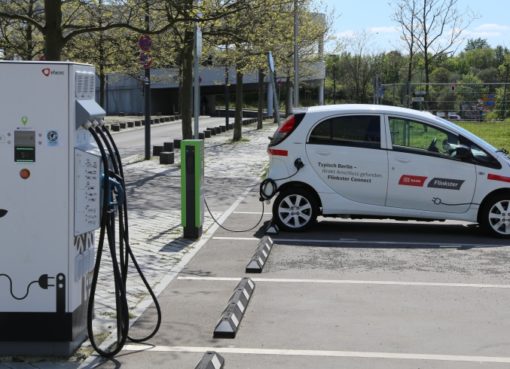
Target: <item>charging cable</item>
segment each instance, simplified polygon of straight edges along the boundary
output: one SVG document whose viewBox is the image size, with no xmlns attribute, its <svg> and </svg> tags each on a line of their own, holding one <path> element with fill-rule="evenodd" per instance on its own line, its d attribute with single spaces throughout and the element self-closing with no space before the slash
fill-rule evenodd
<svg viewBox="0 0 510 369">
<path fill-rule="evenodd" d="M 261 182 L 259 190 L 260 197 L 259 201 L 267 201 L 271 199 L 278 191 L 278 186 L 276 181 L 286 180 L 291 178 L 298 174 L 299 171 L 304 167 L 304 163 L 302 162 L 301 158 L 297 158 L 294 162 L 294 166 L 296 167 L 296 172 L 289 176 L 282 178 L 275 179 L 267 178 Z"/>
<path fill-rule="evenodd" d="M 208 212 L 215 223 L 221 228 L 229 232 L 238 233 L 247 232 L 253 230 L 260 225 L 263 219 L 265 211 L 264 201 L 270 200 L 275 194 L 278 190 L 278 185 L 277 187 L 276 181 L 289 179 L 293 177 L 304 167 L 304 163 L 302 162 L 301 158 L 297 158 L 294 162 L 294 166 L 296 167 L 296 172 L 289 176 L 284 178 L 274 179 L 268 178 L 262 181 L 259 187 L 259 192 L 260 196 L 259 200 L 262 204 L 262 210 L 261 215 L 257 223 L 252 227 L 248 229 L 242 230 L 236 230 L 230 229 L 224 226 L 215 218 L 210 209 L 204 197 L 204 202 Z M 268 186 L 272 187 L 271 191 L 268 196 Z"/>
<path fill-rule="evenodd" d="M 248 232 L 255 229 L 255 228 L 259 226 L 263 219 L 265 211 L 264 203 L 262 201 L 262 210 L 261 215 L 257 223 L 252 227 L 248 229 L 242 230 L 236 230 L 230 229 L 224 226 L 215 218 L 210 209 L 204 197 L 204 203 L 206 207 L 208 212 L 215 223 L 221 228 L 229 232 L 237 233 Z"/>
<path fill-rule="evenodd" d="M 92 346 L 101 356 L 112 357 L 121 351 L 127 340 L 135 342 L 143 342 L 153 337 L 159 329 L 161 322 L 161 310 L 157 298 L 146 279 L 133 253 L 129 243 L 129 229 L 127 211 L 127 202 L 123 169 L 119 151 L 111 135 L 103 126 L 97 124 L 87 127 L 98 146 L 100 152 L 103 165 L 104 178 L 103 183 L 103 198 L 101 224 L 96 259 L 91 286 L 87 316 L 87 326 L 89 338 Z M 93 321 L 95 297 L 99 272 L 104 248 L 105 236 L 107 238 L 112 264 L 116 310 L 117 340 L 115 347 L 109 351 L 101 350 L 95 340 L 93 328 Z M 128 262 L 130 258 L 144 284 L 152 298 L 157 312 L 157 319 L 156 326 L 150 334 L 141 338 L 134 338 L 129 336 L 129 311 L 126 288 L 128 271 Z M 118 225 L 119 229 L 118 243 L 116 237 L 116 215 L 117 211 L 119 215 Z M 117 242 L 119 247 L 117 252 Z"/>
</svg>

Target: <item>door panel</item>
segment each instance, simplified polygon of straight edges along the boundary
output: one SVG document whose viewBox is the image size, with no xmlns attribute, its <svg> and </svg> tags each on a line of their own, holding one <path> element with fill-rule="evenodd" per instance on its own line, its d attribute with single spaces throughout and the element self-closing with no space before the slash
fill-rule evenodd
<svg viewBox="0 0 510 369">
<path fill-rule="evenodd" d="M 450 213 L 465 213 L 469 208 L 473 198 L 476 185 L 476 165 L 452 158 L 452 148 L 459 144 L 460 139 L 458 135 L 443 130 L 425 123 L 413 121 L 402 118 L 388 118 L 391 133 L 393 150 L 388 151 L 389 171 L 389 176 L 387 200 L 387 206 L 401 208 Z"/>
<path fill-rule="evenodd" d="M 430 156 L 409 153 L 395 152 L 389 152 L 390 171 L 389 176 L 387 206 L 409 209 L 416 209 L 430 211 L 454 213 L 462 213 L 467 211 L 473 198 L 476 182 L 476 167 L 472 164 Z"/>
<path fill-rule="evenodd" d="M 388 176 L 388 165 L 387 152 L 382 150 L 363 148 L 336 146 L 327 146 L 328 154 L 324 155 L 325 147 L 321 145 L 312 145 L 307 145 L 307 152 L 308 158 L 317 175 L 334 191 L 343 197 L 353 201 L 365 204 L 378 205 L 385 205 Z"/>
<path fill-rule="evenodd" d="M 387 152 L 381 149 L 381 142 L 385 142 L 385 130 L 381 130 L 381 115 L 345 115 L 326 119 L 313 127 L 307 141 L 306 150 L 309 161 L 315 172 L 334 192 L 347 199 L 361 204 L 384 205 L 386 200 L 388 173 L 388 163 Z"/>
</svg>

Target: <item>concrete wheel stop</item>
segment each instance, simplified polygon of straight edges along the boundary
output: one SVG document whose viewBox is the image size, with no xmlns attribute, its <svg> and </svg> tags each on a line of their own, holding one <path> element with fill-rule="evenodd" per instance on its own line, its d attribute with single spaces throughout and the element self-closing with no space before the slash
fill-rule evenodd
<svg viewBox="0 0 510 369">
<path fill-rule="evenodd" d="M 205 353 L 201 360 L 194 369 L 219 369 L 223 368 L 225 360 L 222 356 L 213 351 L 210 351 Z"/>
<path fill-rule="evenodd" d="M 259 242 L 256 250 L 250 261 L 247 265 L 245 271 L 247 273 L 261 273 L 274 244 L 273 240 L 268 236 L 264 236 Z"/>
<path fill-rule="evenodd" d="M 233 294 L 229 300 L 226 308 L 223 312 L 214 330 L 213 338 L 235 338 L 236 334 L 249 302 L 253 294 L 255 287 L 255 283 L 249 278 L 243 278 L 234 290 Z"/>
</svg>

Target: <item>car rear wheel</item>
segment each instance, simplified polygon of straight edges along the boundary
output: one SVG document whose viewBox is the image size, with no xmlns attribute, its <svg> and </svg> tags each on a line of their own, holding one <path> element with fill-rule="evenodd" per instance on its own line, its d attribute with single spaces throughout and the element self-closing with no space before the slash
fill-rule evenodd
<svg viewBox="0 0 510 369">
<path fill-rule="evenodd" d="M 286 190 L 280 193 L 273 205 L 273 219 L 281 229 L 289 231 L 302 231 L 306 229 L 316 221 L 317 215 L 317 201 L 312 193 L 300 188 L 295 188 Z"/>
<path fill-rule="evenodd" d="M 483 205 L 481 209 L 480 220 L 480 224 L 482 228 L 491 234 L 500 237 L 510 238 L 510 194 L 499 194 L 487 200 Z"/>
</svg>

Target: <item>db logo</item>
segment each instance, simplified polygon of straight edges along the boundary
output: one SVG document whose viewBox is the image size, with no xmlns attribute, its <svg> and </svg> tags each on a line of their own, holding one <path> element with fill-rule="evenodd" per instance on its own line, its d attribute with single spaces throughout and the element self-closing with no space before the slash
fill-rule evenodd
<svg viewBox="0 0 510 369">
<path fill-rule="evenodd" d="M 422 187 L 424 184 L 427 178 L 426 176 L 405 175 L 402 175 L 399 181 L 399 185 Z"/>
<path fill-rule="evenodd" d="M 47 77 L 50 76 L 51 72 L 51 69 L 49 68 L 46 68 L 42 69 L 42 71 L 43 75 Z"/>
</svg>

